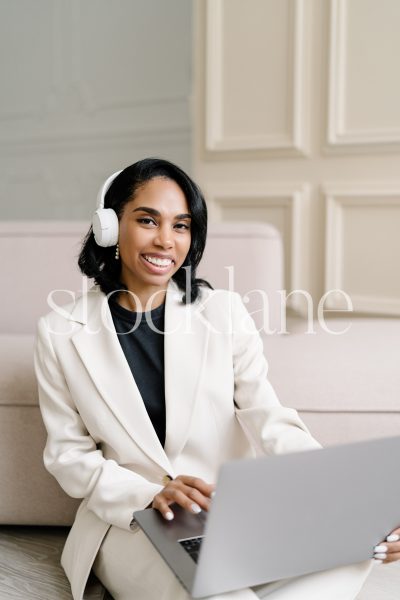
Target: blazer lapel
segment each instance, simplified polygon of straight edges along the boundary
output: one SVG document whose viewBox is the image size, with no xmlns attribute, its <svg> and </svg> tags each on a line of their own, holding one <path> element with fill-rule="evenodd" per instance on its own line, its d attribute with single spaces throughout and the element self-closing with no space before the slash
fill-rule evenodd
<svg viewBox="0 0 400 600">
<path fill-rule="evenodd" d="M 171 279 L 167 292 L 165 316 L 164 358 L 165 362 L 166 433 L 165 452 L 172 461 L 182 450 L 186 442 L 197 397 L 208 346 L 209 331 L 200 313 L 203 305 L 198 301 L 193 304 L 183 305 L 181 301 L 182 293 Z"/>
<path fill-rule="evenodd" d="M 81 298 L 76 304 L 70 318 L 86 325 L 72 336 L 72 341 L 81 359 L 88 371 L 101 396 L 128 433 L 147 455 L 167 473 L 171 473 L 172 469 L 169 461 L 161 445 L 150 420 L 139 391 L 118 339 L 106 297 L 95 285 L 87 295 Z"/>
</svg>

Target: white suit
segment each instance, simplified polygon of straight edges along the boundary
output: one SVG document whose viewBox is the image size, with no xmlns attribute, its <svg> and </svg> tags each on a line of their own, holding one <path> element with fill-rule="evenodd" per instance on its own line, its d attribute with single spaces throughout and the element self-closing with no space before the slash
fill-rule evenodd
<svg viewBox="0 0 400 600">
<path fill-rule="evenodd" d="M 70 581 L 74 600 L 81 600 L 88 575 L 102 541 L 111 525 L 129 531 L 133 511 L 146 507 L 162 488 L 165 475 L 191 474 L 215 483 L 219 465 L 230 459 L 254 454 L 254 446 L 268 454 L 318 447 L 295 411 L 281 406 L 267 379 L 267 364 L 263 354 L 262 342 L 238 294 L 222 290 L 204 290 L 201 299 L 190 305 L 181 304 L 182 293 L 171 279 L 166 298 L 164 350 L 165 359 L 166 442 L 163 449 L 153 428 L 115 331 L 106 297 L 96 285 L 75 302 L 40 319 L 35 354 L 35 365 L 39 388 L 40 405 L 48 436 L 44 457 L 45 466 L 69 495 L 83 499 L 63 552 L 62 564 Z M 134 562 L 139 566 L 144 557 L 139 551 Z"/>
</svg>

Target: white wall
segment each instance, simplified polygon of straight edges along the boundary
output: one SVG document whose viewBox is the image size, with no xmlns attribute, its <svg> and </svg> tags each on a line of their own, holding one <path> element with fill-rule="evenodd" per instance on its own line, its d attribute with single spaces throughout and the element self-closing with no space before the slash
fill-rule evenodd
<svg viewBox="0 0 400 600">
<path fill-rule="evenodd" d="M 153 155 L 165 157 L 190 170 L 191 123 L 189 106 L 191 93 L 191 23 L 192 3 L 185 0 L 7 0 L 0 0 L 0 219 L 88 219 L 93 212 L 97 190 L 108 174 L 143 157 Z"/>
<path fill-rule="evenodd" d="M 309 289 L 316 303 L 326 289 L 342 288 L 349 293 L 358 312 L 400 315 L 400 71 L 397 64 L 400 53 L 400 2 L 396 0 L 249 0 L 198 0 L 196 4 L 194 158 L 195 175 L 207 193 L 212 220 L 259 220 L 274 223 L 283 234 L 286 253 L 286 289 Z M 330 306 L 337 309 L 341 304 L 333 299 Z"/>
</svg>

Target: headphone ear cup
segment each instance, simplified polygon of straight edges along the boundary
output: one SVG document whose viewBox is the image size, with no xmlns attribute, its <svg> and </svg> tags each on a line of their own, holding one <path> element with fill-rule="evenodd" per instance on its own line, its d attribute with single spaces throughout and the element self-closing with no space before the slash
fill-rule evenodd
<svg viewBox="0 0 400 600">
<path fill-rule="evenodd" d="M 92 227 L 96 243 L 102 247 L 107 247 L 114 246 L 118 243 L 119 227 L 119 221 L 116 212 L 112 209 L 108 209 L 100 208 L 94 213 L 92 221 Z"/>
</svg>

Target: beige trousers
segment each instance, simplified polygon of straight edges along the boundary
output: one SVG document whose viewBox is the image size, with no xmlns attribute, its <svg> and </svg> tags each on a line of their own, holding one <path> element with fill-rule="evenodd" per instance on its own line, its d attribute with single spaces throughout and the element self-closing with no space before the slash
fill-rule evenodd
<svg viewBox="0 0 400 600">
<path fill-rule="evenodd" d="M 113 596 L 114 600 L 190 600 L 191 597 L 183 587 L 141 530 L 130 532 L 112 526 L 105 537 L 93 566 L 93 570 L 98 578 Z M 255 600 L 266 597 L 270 600 L 354 600 L 369 573 L 373 562 L 369 560 L 358 564 L 303 576 L 286 580 L 277 589 L 274 583 L 240 590 L 210 597 L 209 600 Z"/>
</svg>

